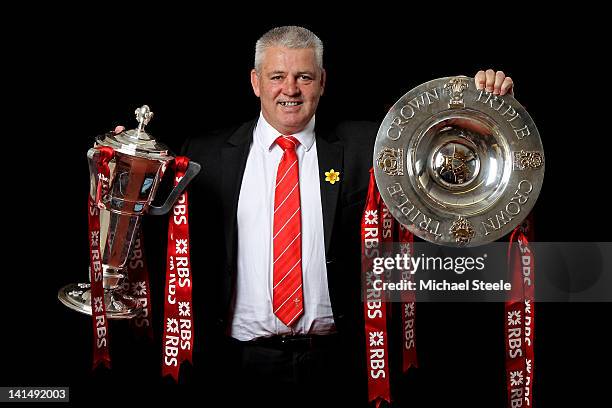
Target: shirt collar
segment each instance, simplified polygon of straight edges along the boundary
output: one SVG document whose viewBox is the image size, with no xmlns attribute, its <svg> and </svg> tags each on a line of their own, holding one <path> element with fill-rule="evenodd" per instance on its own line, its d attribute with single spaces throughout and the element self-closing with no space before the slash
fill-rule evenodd
<svg viewBox="0 0 612 408">
<path fill-rule="evenodd" d="M 256 126 L 255 137 L 258 142 L 266 150 L 271 151 L 275 144 L 276 139 L 282 134 L 268 123 L 261 112 Z M 303 130 L 297 133 L 284 136 L 292 136 L 296 138 L 307 152 L 313 146 L 315 138 L 314 130 L 315 124 L 315 117 L 314 115 Z"/>
</svg>

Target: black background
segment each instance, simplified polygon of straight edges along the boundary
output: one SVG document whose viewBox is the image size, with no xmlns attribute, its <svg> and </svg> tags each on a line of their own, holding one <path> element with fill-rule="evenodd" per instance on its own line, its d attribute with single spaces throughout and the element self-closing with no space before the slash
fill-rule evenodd
<svg viewBox="0 0 612 408">
<path fill-rule="evenodd" d="M 344 14 L 319 19 L 295 18 L 300 13 L 288 8 L 284 18 L 262 20 L 254 14 L 248 22 L 238 19 L 237 10 L 218 13 L 160 9 L 153 13 L 100 10 L 60 9 L 56 7 L 26 15 L 21 29 L 11 33 L 5 79 L 7 123 L 16 123 L 19 128 L 4 135 L 10 164 L 5 169 L 5 237 L 5 275 L 0 386 L 70 385 L 73 401 L 85 402 L 94 390 L 105 389 L 95 400 L 153 401 L 183 389 L 205 403 L 205 376 L 197 377 L 178 389 L 160 378 L 160 323 L 155 328 L 157 341 L 150 345 L 132 339 L 125 323 L 110 324 L 113 371 L 91 373 L 91 320 L 60 305 L 56 291 L 67 283 L 87 280 L 86 197 L 89 180 L 85 154 L 96 136 L 121 123 L 133 128 L 133 109 L 147 103 L 156 114 L 148 130 L 177 152 L 186 137 L 249 120 L 259 113 L 259 104 L 248 83 L 256 39 L 275 25 L 298 24 L 313 29 L 324 42 L 328 84 L 317 114 L 317 120 L 365 119 L 380 122 L 391 105 L 410 89 L 433 78 L 461 74 L 472 76 L 480 69 L 493 68 L 512 76 L 516 84 L 516 96 L 535 120 L 546 151 L 546 177 L 535 211 L 538 241 L 607 241 L 609 225 L 605 195 L 609 187 L 606 151 L 610 149 L 606 95 L 608 74 L 603 59 L 605 25 L 599 23 L 596 12 L 559 11 L 541 15 L 504 10 L 419 11 L 386 9 L 379 15 L 358 18 Z M 407 406 L 503 406 L 505 400 L 503 318 L 503 304 L 422 304 L 417 311 L 417 345 L 420 367 L 403 378 L 395 373 L 393 394 Z M 603 384 L 609 380 L 609 304 L 545 304 L 536 307 L 535 402 L 540 408 L 579 399 L 588 406 L 607 394 Z M 156 317 L 160 317 L 165 219 L 146 219 L 145 227 Z M 209 273 L 202 264 L 193 274 Z"/>
</svg>

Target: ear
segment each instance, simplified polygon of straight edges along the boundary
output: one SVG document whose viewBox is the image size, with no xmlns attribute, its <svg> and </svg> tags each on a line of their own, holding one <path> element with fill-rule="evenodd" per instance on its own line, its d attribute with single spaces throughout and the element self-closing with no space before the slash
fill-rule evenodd
<svg viewBox="0 0 612 408">
<path fill-rule="evenodd" d="M 326 73 L 325 69 L 322 69 L 321 76 L 321 95 L 323 95 L 325 87 L 326 81 Z"/>
<path fill-rule="evenodd" d="M 252 69 L 250 75 L 251 79 L 251 83 L 254 93 L 257 97 L 260 97 L 259 80 L 257 73 L 255 69 Z"/>
</svg>

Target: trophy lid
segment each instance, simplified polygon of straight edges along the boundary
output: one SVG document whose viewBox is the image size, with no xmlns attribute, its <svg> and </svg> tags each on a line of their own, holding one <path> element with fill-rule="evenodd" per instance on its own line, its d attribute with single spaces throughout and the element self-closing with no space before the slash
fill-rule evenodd
<svg viewBox="0 0 612 408">
<path fill-rule="evenodd" d="M 139 125 L 136 129 L 126 130 L 119 133 L 110 133 L 98 136 L 95 141 L 99 145 L 111 147 L 116 151 L 126 154 L 154 160 L 171 160 L 175 157 L 169 150 L 167 146 L 157 141 L 143 129 L 153 117 L 153 113 L 146 104 L 135 110 L 135 115 Z"/>
</svg>

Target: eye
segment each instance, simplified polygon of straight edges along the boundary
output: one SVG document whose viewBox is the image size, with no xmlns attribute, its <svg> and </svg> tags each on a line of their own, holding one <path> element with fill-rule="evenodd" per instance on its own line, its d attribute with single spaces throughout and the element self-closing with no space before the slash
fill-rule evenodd
<svg viewBox="0 0 612 408">
<path fill-rule="evenodd" d="M 299 76 L 299 80 L 300 79 L 303 81 L 311 81 L 314 79 L 310 76 L 305 74 L 303 74 Z"/>
<path fill-rule="evenodd" d="M 275 75 L 270 78 L 270 79 L 274 81 L 277 81 L 282 79 L 282 76 L 280 75 Z"/>
</svg>

